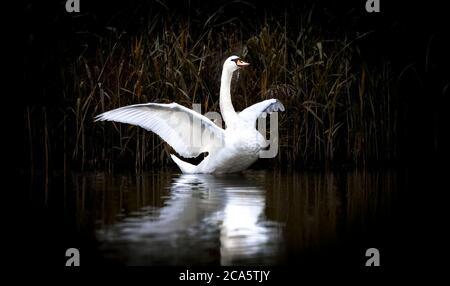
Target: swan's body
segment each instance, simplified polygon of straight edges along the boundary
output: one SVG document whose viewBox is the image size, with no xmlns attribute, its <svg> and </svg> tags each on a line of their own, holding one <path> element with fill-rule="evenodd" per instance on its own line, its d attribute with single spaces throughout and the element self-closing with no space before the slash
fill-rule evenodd
<svg viewBox="0 0 450 286">
<path fill-rule="evenodd" d="M 226 124 L 226 129 L 221 128 L 214 124 L 211 120 L 197 112 L 175 103 L 167 104 L 151 103 L 126 106 L 106 112 L 97 116 L 95 120 L 106 121 L 113 121 L 137 125 L 147 130 L 155 132 L 175 150 L 181 157 L 192 158 L 206 152 L 210 153 L 197 166 L 183 161 L 174 155 L 170 155 L 183 173 L 227 173 L 238 172 L 246 169 L 258 159 L 260 150 L 269 146 L 266 140 L 255 128 L 257 118 L 264 112 L 284 110 L 284 106 L 277 99 L 269 99 L 253 105 L 247 108 L 238 114 L 234 109 L 231 101 L 230 86 L 233 72 L 242 66 L 249 65 L 233 55 L 224 62 L 222 74 L 220 93 L 220 107 L 223 118 Z"/>
</svg>

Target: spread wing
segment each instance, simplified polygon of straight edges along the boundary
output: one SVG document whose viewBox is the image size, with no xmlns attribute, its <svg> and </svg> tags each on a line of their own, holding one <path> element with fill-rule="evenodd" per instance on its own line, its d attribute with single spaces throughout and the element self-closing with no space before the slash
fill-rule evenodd
<svg viewBox="0 0 450 286">
<path fill-rule="evenodd" d="M 238 116 L 245 121 L 252 124 L 256 124 L 256 122 L 257 118 L 261 116 L 262 113 L 267 112 L 281 111 L 285 111 L 285 109 L 283 105 L 279 100 L 275 99 L 268 99 L 250 106 L 239 113 Z"/>
<path fill-rule="evenodd" d="M 158 135 L 165 141 L 180 155 L 187 158 L 197 157 L 200 153 L 213 151 L 224 144 L 224 130 L 214 124 L 211 120 L 197 112 L 175 103 L 167 104 L 151 103 L 126 106 L 109 111 L 96 116 L 95 121 L 112 121 L 131 124 L 139 126 Z"/>
</svg>

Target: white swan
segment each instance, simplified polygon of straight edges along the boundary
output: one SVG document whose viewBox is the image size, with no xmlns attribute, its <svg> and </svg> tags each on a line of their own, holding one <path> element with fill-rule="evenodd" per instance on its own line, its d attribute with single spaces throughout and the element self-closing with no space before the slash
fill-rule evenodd
<svg viewBox="0 0 450 286">
<path fill-rule="evenodd" d="M 195 111 L 175 103 L 165 104 L 153 103 L 139 104 L 122 107 L 101 114 L 96 117 L 95 121 L 112 121 L 136 125 L 157 134 L 165 141 L 181 156 L 187 158 L 196 157 L 202 153 L 207 152 L 209 153 L 197 166 L 184 161 L 174 155 L 170 155 L 183 173 L 230 173 L 244 170 L 257 160 L 261 149 L 268 147 L 267 140 L 255 129 L 257 119 L 263 112 L 284 111 L 284 107 L 281 102 L 275 99 L 268 99 L 248 107 L 238 114 L 235 111 L 231 101 L 230 87 L 233 72 L 249 64 L 243 61 L 237 56 L 231 56 L 223 63 L 220 92 L 220 108 L 222 116 L 226 124 L 225 130 L 214 124 L 211 120 Z"/>
</svg>

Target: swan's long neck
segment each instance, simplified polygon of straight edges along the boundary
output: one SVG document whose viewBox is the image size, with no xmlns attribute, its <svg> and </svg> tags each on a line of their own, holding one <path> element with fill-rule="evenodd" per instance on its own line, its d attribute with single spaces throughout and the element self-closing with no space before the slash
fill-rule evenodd
<svg viewBox="0 0 450 286">
<path fill-rule="evenodd" d="M 223 70 L 221 79 L 220 96 L 220 108 L 222 116 L 227 126 L 228 127 L 232 125 L 238 121 L 238 116 L 232 104 L 231 98 L 230 87 L 231 89 L 232 72 L 228 72 L 227 70 Z"/>
</svg>

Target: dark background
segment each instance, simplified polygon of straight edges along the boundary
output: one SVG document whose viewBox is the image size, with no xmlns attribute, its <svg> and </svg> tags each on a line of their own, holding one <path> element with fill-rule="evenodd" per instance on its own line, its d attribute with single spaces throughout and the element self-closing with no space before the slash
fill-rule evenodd
<svg viewBox="0 0 450 286">
<path fill-rule="evenodd" d="M 399 169 L 404 179 L 400 184 L 400 191 L 406 193 L 393 216 L 380 227 L 381 232 L 374 231 L 373 241 L 381 242 L 391 255 L 381 259 L 388 269 L 393 270 L 412 268 L 434 270 L 442 266 L 438 258 L 444 256 L 445 247 L 442 232 L 446 227 L 447 208 L 442 205 L 442 198 L 449 187 L 440 184 L 446 173 L 440 162 L 444 162 L 443 152 L 445 148 L 444 127 L 448 121 L 447 102 L 450 78 L 448 11 L 440 3 L 445 1 L 428 1 L 418 2 L 381 0 L 381 13 L 367 13 L 364 8 L 365 1 L 314 1 L 315 11 L 324 11 L 313 16 L 313 20 L 330 33 L 375 30 L 374 34 L 361 45 L 361 52 L 368 61 L 390 61 L 395 75 L 402 75 L 396 86 L 399 97 Z M 57 96 L 61 83 L 56 80 L 59 66 L 69 64 L 80 50 L 72 31 L 88 30 L 92 32 L 105 33 L 104 27 L 109 25 L 131 32 L 145 22 L 148 9 L 156 9 L 157 5 L 138 0 L 117 2 L 109 1 L 81 1 L 82 16 L 67 14 L 64 8 L 65 1 L 33 1 L 25 0 L 23 10 L 24 20 L 23 43 L 24 50 L 23 73 L 20 96 L 14 110 L 19 116 L 16 138 L 24 138 L 23 112 L 27 105 L 52 107 L 60 104 L 61 98 Z M 65 258 L 60 256 L 60 250 L 64 248 L 51 236 L 59 231 L 53 228 L 57 219 L 35 210 L 25 202 L 22 223 L 27 226 L 24 234 L 19 232 L 17 241 L 26 246 L 23 253 L 36 253 L 45 257 L 49 265 L 60 265 Z M 258 1 L 250 4 L 255 7 L 247 11 L 233 8 L 233 3 L 227 6 L 226 15 L 241 17 L 262 17 L 267 14 L 282 17 L 286 11 L 294 13 L 303 7 L 309 7 L 313 1 L 277 1 L 273 3 Z M 179 17 L 193 17 L 197 8 L 207 15 L 222 5 L 227 1 L 164 1 L 161 9 L 168 9 Z M 315 260 L 313 265 L 325 266 L 329 269 L 360 265 L 360 261 L 338 259 L 343 254 L 358 250 L 358 244 L 365 245 L 356 235 L 345 248 L 330 251 Z M 19 169 L 27 165 L 26 152 L 21 152 L 17 161 Z M 20 139 L 15 146 L 20 150 L 26 150 L 28 143 Z M 32 233 L 43 233 L 39 238 L 29 237 Z M 251 25 L 247 30 L 251 34 Z"/>
<path fill-rule="evenodd" d="M 409 165 L 415 161 L 434 160 L 442 147 L 443 127 L 438 125 L 445 121 L 442 103 L 449 88 L 449 79 L 448 31 L 444 7 L 436 2 L 418 3 L 397 0 L 395 4 L 385 1 L 381 3 L 381 13 L 367 13 L 365 9 L 365 1 L 346 1 L 342 3 L 331 1 L 277 1 L 273 3 L 265 1 L 243 2 L 218 1 L 213 3 L 202 1 L 168 1 L 158 2 L 133 0 L 126 3 L 110 1 L 83 1 L 80 15 L 66 13 L 64 7 L 65 1 L 51 1 L 44 3 L 37 1 L 24 1 L 24 32 L 23 37 L 24 55 L 23 82 L 20 103 L 17 107 L 18 114 L 24 114 L 26 106 L 37 107 L 45 106 L 49 111 L 63 105 L 61 67 L 69 66 L 88 45 L 87 52 L 95 52 L 96 34 L 100 37 L 110 34 L 106 27 L 113 27 L 131 37 L 144 25 L 159 13 L 170 14 L 173 22 L 185 20 L 204 22 L 214 12 L 223 7 L 223 20 L 233 17 L 239 18 L 242 25 L 235 31 L 242 30 L 245 38 L 255 33 L 257 19 L 271 17 L 283 19 L 285 12 L 289 15 L 288 29 L 297 29 L 299 24 L 296 14 L 303 15 L 305 9 L 313 9 L 311 24 L 316 25 L 330 35 L 347 33 L 355 35 L 368 31 L 372 31 L 371 35 L 360 42 L 358 46 L 361 57 L 370 64 L 384 61 L 390 63 L 393 71 L 394 91 L 398 99 L 398 152 L 399 162 L 404 165 Z M 18 161 L 21 166 L 29 164 L 29 154 L 22 152 Z M 21 117 L 19 130 L 23 131 L 25 123 Z M 20 140 L 23 149 L 27 150 L 26 140 Z M 28 134 L 21 133 L 22 138 Z M 90 36 L 83 35 L 89 32 Z"/>
</svg>

